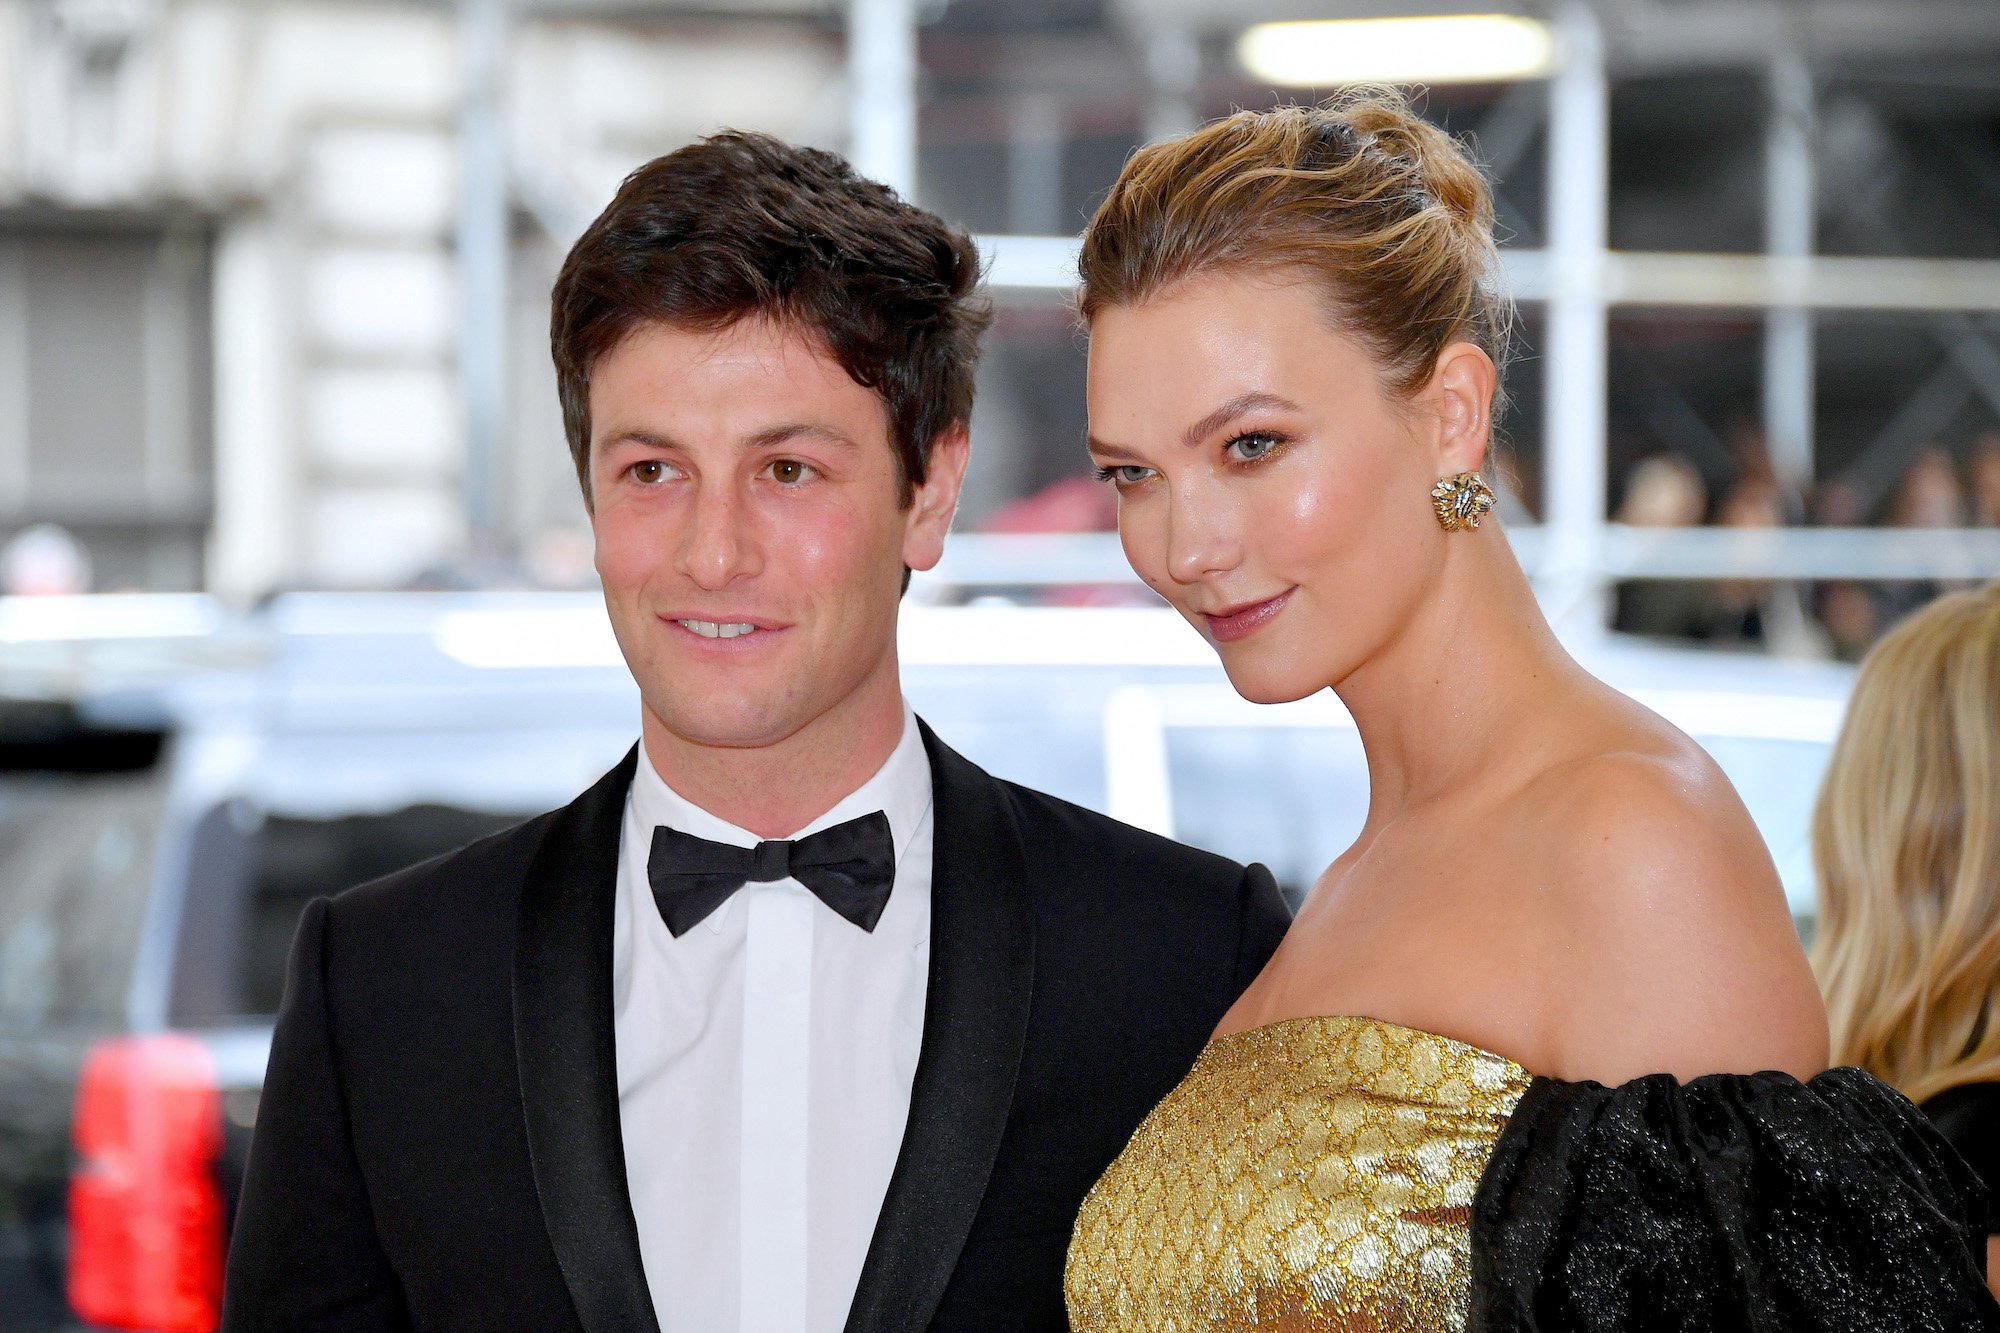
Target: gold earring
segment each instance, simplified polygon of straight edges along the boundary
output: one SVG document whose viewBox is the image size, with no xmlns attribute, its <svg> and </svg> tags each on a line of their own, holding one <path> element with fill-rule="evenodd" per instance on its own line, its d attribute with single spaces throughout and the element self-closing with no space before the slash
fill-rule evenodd
<svg viewBox="0 0 2000 1333">
<path fill-rule="evenodd" d="M 1492 510 L 1496 497 L 1478 473 L 1467 471 L 1439 481 L 1431 493 L 1436 514 L 1441 527 L 1447 532 L 1478 528 L 1483 517 Z"/>
</svg>

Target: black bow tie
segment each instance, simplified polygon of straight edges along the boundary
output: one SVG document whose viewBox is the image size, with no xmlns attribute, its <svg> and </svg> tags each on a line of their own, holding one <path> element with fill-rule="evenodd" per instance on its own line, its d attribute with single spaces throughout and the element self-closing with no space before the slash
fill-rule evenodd
<svg viewBox="0 0 2000 1333">
<path fill-rule="evenodd" d="M 865 931 L 872 932 L 886 905 L 893 883 L 895 860 L 890 823 L 879 810 L 794 841 L 763 841 L 752 849 L 719 843 L 664 826 L 655 827 L 648 862 L 648 877 L 656 904 L 672 935 L 677 938 L 707 917 L 747 883 L 796 879 L 837 913 Z"/>
</svg>

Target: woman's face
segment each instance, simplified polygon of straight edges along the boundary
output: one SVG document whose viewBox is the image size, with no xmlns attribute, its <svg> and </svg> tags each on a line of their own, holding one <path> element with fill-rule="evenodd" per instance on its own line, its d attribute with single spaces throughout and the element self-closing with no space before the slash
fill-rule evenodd
<svg viewBox="0 0 2000 1333">
<path fill-rule="evenodd" d="M 1215 645 L 1235 689 L 1254 702 L 1286 702 L 1338 683 L 1390 642 L 1437 584 L 1448 541 L 1435 516 L 1429 492 L 1439 478 L 1481 465 L 1493 382 L 1491 361 L 1467 343 L 1447 347 L 1429 384 L 1408 402 L 1392 398 L 1370 353 L 1331 325 L 1321 295 L 1308 281 L 1280 275 L 1220 274 L 1189 279 L 1134 305 L 1102 309 L 1092 322 L 1087 388 L 1093 460 L 1118 490 L 1120 539 L 1135 570 Z"/>
</svg>

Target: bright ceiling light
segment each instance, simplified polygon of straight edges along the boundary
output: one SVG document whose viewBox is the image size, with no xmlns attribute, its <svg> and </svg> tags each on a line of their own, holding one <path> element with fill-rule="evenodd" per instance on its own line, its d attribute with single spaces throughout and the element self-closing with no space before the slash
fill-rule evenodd
<svg viewBox="0 0 2000 1333">
<path fill-rule="evenodd" d="M 1366 82 L 1430 84 L 1507 81 L 1548 76 L 1554 65 L 1554 44 L 1547 23 L 1506 13 L 1264 23 L 1245 30 L 1238 42 L 1238 58 L 1255 77 L 1276 86 L 1327 87 Z"/>
</svg>

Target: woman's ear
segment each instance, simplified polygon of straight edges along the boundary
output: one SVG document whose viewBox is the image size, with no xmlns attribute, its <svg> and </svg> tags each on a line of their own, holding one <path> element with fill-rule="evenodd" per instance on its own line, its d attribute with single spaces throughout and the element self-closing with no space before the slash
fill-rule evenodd
<svg viewBox="0 0 2000 1333">
<path fill-rule="evenodd" d="M 1481 470 L 1491 441 L 1491 410 L 1498 376 L 1491 358 L 1473 343 L 1459 342 L 1450 344 L 1440 351 L 1428 391 L 1438 424 L 1436 442 L 1442 476 Z"/>
</svg>

